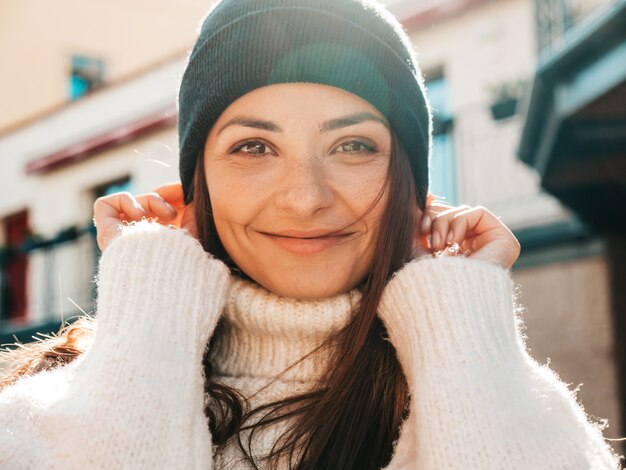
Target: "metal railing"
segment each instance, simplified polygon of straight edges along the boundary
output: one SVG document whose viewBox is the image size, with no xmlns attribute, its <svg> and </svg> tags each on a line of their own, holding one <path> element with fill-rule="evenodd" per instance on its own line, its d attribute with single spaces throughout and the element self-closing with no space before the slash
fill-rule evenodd
<svg viewBox="0 0 626 470">
<path fill-rule="evenodd" d="M 0 344 L 14 335 L 23 342 L 25 334 L 31 335 L 34 329 L 41 328 L 42 334 L 58 330 L 64 320 L 92 311 L 96 292 L 94 278 L 99 253 L 95 239 L 94 229 L 89 225 L 83 228 L 71 227 L 62 231 L 53 238 L 45 239 L 34 237 L 23 243 L 19 250 L 27 259 L 26 292 L 27 316 L 22 319 L 8 318 L 11 305 L 2 295 L 7 294 L 11 286 L 6 286 L 0 293 L 0 307 L 3 311 L 0 320 Z M 5 269 L 8 257 L 5 253 L 4 263 L 0 263 L 0 278 L 6 279 Z"/>
<path fill-rule="evenodd" d="M 544 53 L 558 46 L 568 35 L 573 28 L 590 20 L 612 6 L 624 0 L 535 0 L 535 7 L 537 43 L 538 53 Z"/>
</svg>

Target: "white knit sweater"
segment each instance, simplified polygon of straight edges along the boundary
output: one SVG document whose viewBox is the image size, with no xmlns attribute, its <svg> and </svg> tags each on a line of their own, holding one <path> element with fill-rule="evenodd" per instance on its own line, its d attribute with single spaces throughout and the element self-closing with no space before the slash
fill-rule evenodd
<svg viewBox="0 0 626 470">
<path fill-rule="evenodd" d="M 346 322 L 359 293 L 353 292 L 318 301 L 299 301 L 279 297 L 255 285 L 230 277 L 226 266 L 206 254 L 198 242 L 183 231 L 145 222 L 126 227 L 123 234 L 112 242 L 101 258 L 98 277 L 97 334 L 89 350 L 69 365 L 27 377 L 0 393 L 0 469 L 202 469 L 245 468 L 237 445 L 229 445 L 218 452 L 212 448 L 204 407 L 202 360 L 204 349 L 221 315 L 225 321 L 212 349 L 216 380 L 239 389 L 255 405 L 305 390 L 327 366 L 327 354 L 318 353 L 272 382 L 274 377 Z M 527 354 L 510 272 L 494 264 L 460 257 L 422 257 L 404 266 L 387 285 L 379 310 L 406 376 L 412 396 L 409 420 L 404 423 L 389 469 L 618 469 L 618 458 L 604 440 L 601 427 L 590 421 L 571 390 L 545 365 L 539 364 Z M 276 426 L 258 437 L 253 446 L 254 455 L 264 455 L 282 429 Z"/>
</svg>

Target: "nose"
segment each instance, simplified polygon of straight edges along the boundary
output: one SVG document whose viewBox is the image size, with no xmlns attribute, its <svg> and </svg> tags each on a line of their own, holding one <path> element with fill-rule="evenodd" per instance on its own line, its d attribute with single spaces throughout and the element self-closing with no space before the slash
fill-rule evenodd
<svg viewBox="0 0 626 470">
<path fill-rule="evenodd" d="M 289 163 L 281 176 L 282 181 L 278 183 L 276 192 L 275 203 L 278 208 L 300 218 L 306 218 L 316 215 L 331 206 L 334 200 L 334 194 L 329 184 L 328 178 L 321 164 L 313 159 L 306 161 L 298 158 L 298 161 Z"/>
</svg>

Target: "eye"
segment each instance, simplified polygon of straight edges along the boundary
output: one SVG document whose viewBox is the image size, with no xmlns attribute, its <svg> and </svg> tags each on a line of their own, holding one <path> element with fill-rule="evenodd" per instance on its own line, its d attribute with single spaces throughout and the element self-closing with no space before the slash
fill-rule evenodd
<svg viewBox="0 0 626 470">
<path fill-rule="evenodd" d="M 350 140 L 339 145 L 336 150 L 340 152 L 351 154 L 364 153 L 373 153 L 377 152 L 377 148 L 374 144 L 366 142 L 359 140 Z"/>
<path fill-rule="evenodd" d="M 261 156 L 267 154 L 276 154 L 269 146 L 269 145 L 261 141 L 253 140 L 243 142 L 235 146 L 229 153 L 241 153 L 246 154 L 253 157 Z"/>
</svg>

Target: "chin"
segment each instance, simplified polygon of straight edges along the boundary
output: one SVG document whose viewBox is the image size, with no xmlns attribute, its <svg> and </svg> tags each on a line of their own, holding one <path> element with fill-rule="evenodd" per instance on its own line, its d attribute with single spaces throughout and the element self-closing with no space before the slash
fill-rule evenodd
<svg viewBox="0 0 626 470">
<path fill-rule="evenodd" d="M 326 277 L 325 282 L 318 279 L 312 279 L 307 276 L 286 278 L 282 279 L 272 279 L 272 277 L 256 276 L 249 276 L 256 282 L 269 291 L 277 295 L 284 297 L 302 300 L 317 300 L 332 297 L 346 293 L 356 287 L 357 283 L 348 280 L 333 282 L 328 282 L 329 277 Z"/>
<path fill-rule="evenodd" d="M 332 297 L 352 291 L 366 276 L 371 265 L 370 256 L 366 253 L 345 252 L 341 250 L 327 251 L 311 256 L 305 256 L 285 255 L 280 252 L 265 250 L 257 250 L 261 255 L 254 256 L 254 251 L 239 253 L 235 252 L 230 256 L 236 265 L 252 280 L 270 292 L 283 297 L 304 300 L 316 300 Z"/>
</svg>

